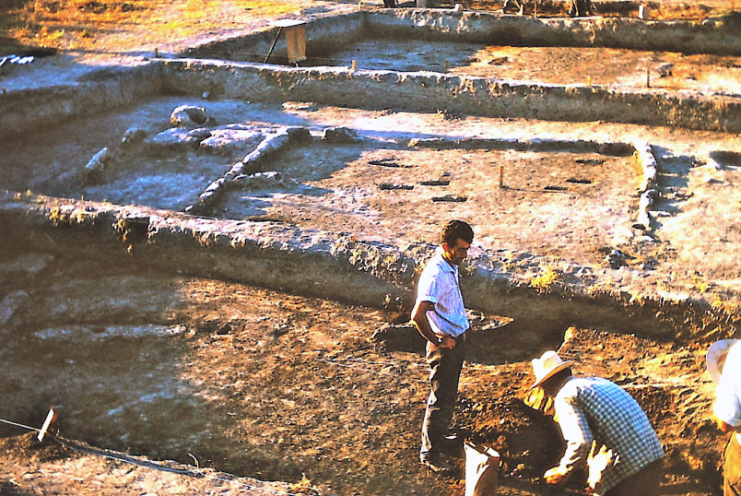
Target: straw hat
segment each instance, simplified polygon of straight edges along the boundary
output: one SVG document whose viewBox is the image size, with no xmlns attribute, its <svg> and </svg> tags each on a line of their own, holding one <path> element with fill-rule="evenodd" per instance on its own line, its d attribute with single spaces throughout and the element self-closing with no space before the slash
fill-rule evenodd
<svg viewBox="0 0 741 496">
<path fill-rule="evenodd" d="M 707 370 L 712 380 L 715 384 L 719 384 L 726 358 L 732 346 L 738 343 L 741 343 L 741 340 L 735 339 L 728 339 L 715 342 L 708 350 L 706 358 L 707 364 Z"/>
<path fill-rule="evenodd" d="M 550 378 L 557 373 L 572 366 L 575 362 L 570 360 L 564 361 L 559 357 L 555 351 L 550 350 L 545 352 L 540 359 L 533 359 L 532 363 L 536 381 L 529 389 L 533 389 L 541 384 L 546 380 Z"/>
</svg>

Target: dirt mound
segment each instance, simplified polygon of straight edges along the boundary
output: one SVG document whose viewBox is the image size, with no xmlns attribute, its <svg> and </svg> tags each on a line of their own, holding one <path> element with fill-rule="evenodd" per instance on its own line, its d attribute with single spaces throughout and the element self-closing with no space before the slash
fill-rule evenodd
<svg viewBox="0 0 741 496">
<path fill-rule="evenodd" d="M 42 442 L 38 441 L 36 433 L 31 432 L 26 434 L 10 437 L 0 438 L 0 450 L 6 457 L 22 460 L 26 460 L 34 462 L 47 462 L 61 459 L 70 456 L 70 451 L 48 437 Z"/>
</svg>

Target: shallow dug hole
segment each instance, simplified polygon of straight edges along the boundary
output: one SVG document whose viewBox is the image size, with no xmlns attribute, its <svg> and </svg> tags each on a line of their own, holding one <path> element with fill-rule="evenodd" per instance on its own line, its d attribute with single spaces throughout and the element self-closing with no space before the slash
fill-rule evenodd
<svg viewBox="0 0 741 496">
<path fill-rule="evenodd" d="M 38 427 L 50 405 L 59 411 L 58 433 L 66 438 L 157 460 L 173 460 L 243 476 L 299 483 L 305 477 L 324 494 L 463 494 L 463 482 L 443 479 L 423 470 L 417 462 L 419 430 L 428 388 L 421 340 L 405 322 L 406 315 L 263 290 L 233 283 L 163 274 L 122 259 L 76 259 L 74 249 L 49 252 L 4 246 L 0 280 L 11 292 L 3 295 L 3 306 L 15 309 L 3 325 L 2 375 L 0 417 Z M 541 473 L 557 459 L 563 447 L 556 427 L 547 415 L 528 406 L 534 404 L 526 389 L 532 381 L 528 360 L 545 349 L 561 347 L 563 355 L 579 360 L 578 373 L 602 375 L 622 384 L 644 405 L 669 453 L 665 486 L 672 494 L 712 494 L 718 485 L 721 444 L 715 427 L 706 420 L 712 392 L 700 360 L 704 346 L 663 343 L 609 332 L 609 321 L 601 331 L 571 328 L 569 320 L 561 317 L 509 323 L 502 317 L 472 313 L 472 353 L 464 372 L 454 432 L 502 453 L 502 494 L 580 494 L 578 484 L 556 491 L 539 485 Z M 28 458 L 36 455 L 11 439 L 0 443 L 10 456 Z M 452 444 L 449 455 L 460 457 L 460 445 Z M 3 435 L 20 434 L 18 429 L 4 426 Z"/>
</svg>

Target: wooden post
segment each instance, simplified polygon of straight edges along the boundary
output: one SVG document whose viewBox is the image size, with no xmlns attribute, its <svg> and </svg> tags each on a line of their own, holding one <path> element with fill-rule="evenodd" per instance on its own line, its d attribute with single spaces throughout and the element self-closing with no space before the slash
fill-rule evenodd
<svg viewBox="0 0 741 496">
<path fill-rule="evenodd" d="M 357 62 L 356 60 L 352 60 L 351 69 L 353 71 L 355 71 L 357 67 Z"/>
<path fill-rule="evenodd" d="M 38 442 L 42 442 L 48 430 L 57 417 L 57 412 L 52 408 L 50 408 L 49 412 L 43 425 L 37 436 Z"/>
<path fill-rule="evenodd" d="M 646 70 L 646 84 L 647 88 L 650 88 L 650 67 L 647 67 Z"/>
<path fill-rule="evenodd" d="M 504 187 L 503 183 L 504 175 L 504 166 L 502 165 L 500 165 L 499 174 L 499 188 L 503 188 Z"/>
<path fill-rule="evenodd" d="M 279 27 L 275 38 L 267 55 L 264 61 L 267 64 L 270 57 L 277 43 L 279 37 L 282 31 L 282 27 Z"/>
</svg>

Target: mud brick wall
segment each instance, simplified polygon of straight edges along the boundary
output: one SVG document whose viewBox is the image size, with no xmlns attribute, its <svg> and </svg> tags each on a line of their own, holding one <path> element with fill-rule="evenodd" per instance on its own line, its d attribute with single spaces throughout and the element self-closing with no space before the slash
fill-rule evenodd
<svg viewBox="0 0 741 496">
<path fill-rule="evenodd" d="M 91 73 L 84 79 L 71 84 L 60 85 L 50 88 L 38 88 L 9 92 L 0 92 L 0 138 L 21 134 L 29 130 L 53 126 L 70 119 L 98 114 L 158 95 L 161 87 L 160 77 L 156 73 L 157 65 L 146 65 L 134 68 L 103 69 Z"/>
<path fill-rule="evenodd" d="M 0 138 L 14 136 L 32 129 L 52 126 L 68 119 L 104 112 L 165 93 L 203 94 L 208 91 L 212 96 L 278 103 L 289 99 L 362 108 L 394 108 L 413 111 L 446 111 L 474 115 L 572 121 L 596 120 L 730 132 L 741 132 L 740 99 L 728 97 L 678 96 L 656 90 L 624 93 L 593 87 L 510 83 L 441 74 L 396 73 L 385 71 L 350 71 L 342 68 L 313 69 L 243 64 L 213 60 L 174 59 L 145 61 L 135 68 L 108 68 L 92 72 L 86 78 L 50 89 L 0 92 Z M 707 20 L 700 24 L 691 22 L 651 22 L 620 18 L 550 19 L 443 10 L 385 9 L 311 20 L 307 25 L 307 56 L 317 56 L 364 37 L 454 41 L 515 45 L 552 46 L 589 46 L 733 55 L 741 55 L 741 31 L 721 20 Z M 278 34 L 275 27 L 250 36 L 211 40 L 183 52 L 190 57 L 263 62 Z M 278 62 L 285 53 L 285 37 L 278 37 L 273 54 Z"/>
<path fill-rule="evenodd" d="M 206 91 L 215 97 L 267 102 L 304 101 L 355 108 L 379 109 L 390 108 L 406 111 L 443 111 L 488 117 L 512 117 L 567 121 L 586 121 L 621 122 L 648 125 L 735 132 L 741 131 L 741 103 L 737 99 L 669 96 L 661 93 L 635 92 L 620 92 L 592 87 L 500 82 L 480 77 L 457 76 L 437 73 L 399 73 L 388 71 L 354 71 L 344 68 L 297 69 L 212 61 L 186 60 L 161 61 L 165 90 L 177 94 L 200 95 Z"/>
<path fill-rule="evenodd" d="M 542 18 L 493 14 L 477 12 L 452 12 L 448 10 L 420 10 L 399 9 L 366 14 L 365 28 L 367 35 L 382 37 L 393 37 L 523 46 L 545 46 L 604 47 L 640 50 L 668 51 L 725 55 L 741 55 L 741 35 L 738 28 L 730 21 L 708 19 L 702 23 L 687 21 L 652 22 L 629 18 Z"/>
</svg>

